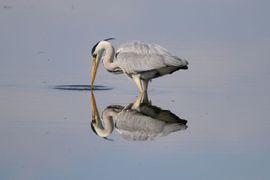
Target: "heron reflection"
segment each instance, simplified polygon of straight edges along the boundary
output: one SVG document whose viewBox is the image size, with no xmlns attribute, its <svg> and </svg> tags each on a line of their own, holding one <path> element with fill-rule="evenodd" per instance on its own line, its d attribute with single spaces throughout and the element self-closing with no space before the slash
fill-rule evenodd
<svg viewBox="0 0 270 180">
<path fill-rule="evenodd" d="M 120 105 L 110 105 L 102 112 L 101 117 L 98 111 L 95 99 L 93 92 L 91 93 L 92 99 L 92 119 L 91 126 L 93 131 L 99 136 L 103 138 L 107 138 L 112 133 L 115 128 L 124 139 L 134 141 L 140 141 L 153 140 L 159 137 L 166 136 L 171 133 L 174 132 L 187 129 L 187 120 L 180 118 L 168 110 L 164 110 L 159 107 L 152 105 L 148 98 L 147 93 L 143 94 L 140 94 L 134 102 L 129 104 L 125 107 Z"/>
</svg>

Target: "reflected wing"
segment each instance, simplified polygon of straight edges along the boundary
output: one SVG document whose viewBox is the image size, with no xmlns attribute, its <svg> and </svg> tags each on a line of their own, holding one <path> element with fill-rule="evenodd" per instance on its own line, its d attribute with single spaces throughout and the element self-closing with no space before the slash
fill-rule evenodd
<svg viewBox="0 0 270 180">
<path fill-rule="evenodd" d="M 165 136 L 173 132 L 180 131 L 178 130 L 186 129 L 186 125 L 178 123 L 169 123 L 161 120 L 155 119 L 151 117 L 138 112 L 134 110 L 130 110 L 126 111 L 123 111 L 119 113 L 117 117 L 115 126 L 118 130 L 124 139 L 136 141 L 137 140 L 141 141 L 148 140 L 152 140 L 156 138 L 157 137 Z"/>
<path fill-rule="evenodd" d="M 146 44 L 142 42 L 138 41 L 130 41 L 120 47 L 116 54 L 116 60 L 118 65 L 124 72 L 128 74 L 132 74 L 140 72 L 151 71 L 149 70 L 159 69 L 170 66 L 180 67 L 183 66 L 183 67 L 188 65 L 188 61 L 178 58 L 180 57 L 173 56 L 165 49 L 162 47 L 156 44 Z"/>
<path fill-rule="evenodd" d="M 128 110 L 130 111 L 122 111 L 122 112 L 118 114 L 115 126 L 116 128 L 120 133 L 122 137 L 128 140 L 134 140 L 132 141 L 140 140 L 140 141 L 153 139 L 162 132 L 163 127 L 165 123 L 161 121 L 156 121 L 150 117 L 142 115 L 136 111 L 132 110 Z"/>
<path fill-rule="evenodd" d="M 171 112 L 172 111 L 162 109 L 156 106 L 142 104 L 139 108 L 140 113 L 141 113 L 155 119 L 166 122 L 167 123 L 179 123 L 185 125 L 186 125 L 187 121 L 188 120 L 182 119 L 180 118 Z"/>
</svg>

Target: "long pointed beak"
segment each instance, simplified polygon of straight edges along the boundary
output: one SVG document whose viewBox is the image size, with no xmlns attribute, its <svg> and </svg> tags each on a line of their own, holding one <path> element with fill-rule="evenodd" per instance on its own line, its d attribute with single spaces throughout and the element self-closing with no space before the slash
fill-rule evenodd
<svg viewBox="0 0 270 180">
<path fill-rule="evenodd" d="M 92 62 L 93 62 L 92 65 L 92 71 L 91 82 L 91 86 L 93 89 L 93 85 L 95 80 L 97 68 L 97 64 L 96 59 L 94 56 Z"/>
</svg>

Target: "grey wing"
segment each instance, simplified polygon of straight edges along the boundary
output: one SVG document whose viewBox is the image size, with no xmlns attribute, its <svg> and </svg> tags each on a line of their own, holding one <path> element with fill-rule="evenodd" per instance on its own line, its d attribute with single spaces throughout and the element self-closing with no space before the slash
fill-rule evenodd
<svg viewBox="0 0 270 180">
<path fill-rule="evenodd" d="M 118 65 L 124 72 L 128 74 L 132 74 L 140 72 L 151 71 L 149 70 L 159 69 L 170 66 L 179 67 L 188 65 L 187 61 L 172 55 L 164 48 L 156 44 L 148 44 L 138 41 L 130 41 L 123 45 L 119 48 L 116 54 L 116 60 Z"/>
<path fill-rule="evenodd" d="M 118 114 L 117 119 L 115 125 L 116 129 L 121 133 L 122 137 L 128 140 L 148 140 L 153 139 L 161 133 L 163 129 L 165 122 L 159 121 L 156 120 L 150 117 L 144 115 L 132 110 L 133 111 L 122 111 L 122 112 Z"/>
<path fill-rule="evenodd" d="M 130 110 L 132 111 L 122 111 L 122 112 L 118 114 L 115 124 L 116 129 L 121 133 L 122 137 L 128 140 L 152 140 L 156 138 L 157 137 L 165 136 L 173 132 L 175 132 L 181 130 L 186 129 L 186 126 L 182 124 L 178 123 L 168 123 L 145 115 L 136 111 Z"/>
</svg>

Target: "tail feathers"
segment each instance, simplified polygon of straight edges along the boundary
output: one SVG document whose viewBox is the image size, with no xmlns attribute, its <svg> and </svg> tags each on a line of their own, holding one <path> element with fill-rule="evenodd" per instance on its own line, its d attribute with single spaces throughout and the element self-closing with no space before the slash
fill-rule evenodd
<svg viewBox="0 0 270 180">
<path fill-rule="evenodd" d="M 188 69 L 188 64 L 189 64 L 187 60 L 183 59 L 179 59 L 181 58 L 178 59 L 182 62 L 181 63 L 179 66 L 180 69 L 184 69 L 184 70 Z"/>
<path fill-rule="evenodd" d="M 183 59 L 182 60 L 183 64 L 186 66 L 189 64 L 187 60 Z"/>
<path fill-rule="evenodd" d="M 175 123 L 171 124 L 168 124 L 165 126 L 164 127 L 162 134 L 163 132 L 163 136 L 170 134 L 170 133 L 178 131 L 187 129 L 187 125 Z"/>
<path fill-rule="evenodd" d="M 188 68 L 187 64 L 186 66 L 180 66 L 179 69 L 187 70 Z"/>
<path fill-rule="evenodd" d="M 189 64 L 187 60 L 179 58 L 180 57 L 174 56 L 173 55 L 174 59 L 176 59 L 178 63 L 177 62 L 178 66 L 187 66 Z"/>
</svg>

